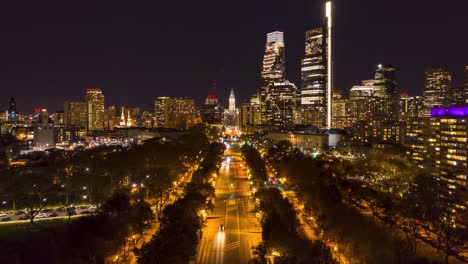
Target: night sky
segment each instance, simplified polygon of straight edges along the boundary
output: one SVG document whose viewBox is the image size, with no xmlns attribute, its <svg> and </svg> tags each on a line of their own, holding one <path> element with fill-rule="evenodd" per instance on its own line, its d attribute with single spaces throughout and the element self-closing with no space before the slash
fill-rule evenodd
<svg viewBox="0 0 468 264">
<path fill-rule="evenodd" d="M 193 97 L 200 103 L 211 90 L 213 80 L 217 79 L 219 95 L 225 105 L 231 87 L 235 90 L 239 102 L 258 90 L 261 64 L 267 32 L 278 30 L 285 32 L 287 71 L 288 78 L 299 86 L 300 74 L 300 60 L 304 52 L 304 31 L 321 25 L 323 5 L 321 0 L 300 0 L 280 1 L 276 0 L 198 1 L 55 1 L 32 1 L 3 1 L 0 10 L 0 68 L 1 110 L 6 109 L 10 95 L 16 97 L 19 111 L 30 112 L 34 106 L 45 106 L 51 112 L 62 109 L 64 100 L 83 100 L 86 87 L 101 87 L 104 91 L 107 105 L 141 106 L 152 111 L 154 97 L 163 95 Z M 372 78 L 377 63 L 389 63 L 396 66 L 400 92 L 422 93 L 424 67 L 433 64 L 446 64 L 453 70 L 456 85 L 463 83 L 463 67 L 468 64 L 468 0 L 435 1 L 405 0 L 382 1 L 370 0 L 335 0 L 334 42 L 335 87 L 346 92 L 363 79 Z"/>
</svg>

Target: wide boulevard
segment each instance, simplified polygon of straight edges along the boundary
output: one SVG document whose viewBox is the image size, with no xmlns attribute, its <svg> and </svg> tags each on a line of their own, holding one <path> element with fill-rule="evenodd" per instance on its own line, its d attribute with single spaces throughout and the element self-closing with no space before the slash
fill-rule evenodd
<svg viewBox="0 0 468 264">
<path fill-rule="evenodd" d="M 252 258 L 252 247 L 258 244 L 261 240 L 261 230 L 254 212 L 254 202 L 250 188 L 250 182 L 243 163 L 240 151 L 239 146 L 233 144 L 225 153 L 224 161 L 220 169 L 215 188 L 216 196 L 214 212 L 207 217 L 207 224 L 202 233 L 202 238 L 200 242 L 196 259 L 196 263 L 210 264 L 211 263 L 248 263 Z M 220 225 L 224 225 L 224 231 L 220 230 Z"/>
</svg>

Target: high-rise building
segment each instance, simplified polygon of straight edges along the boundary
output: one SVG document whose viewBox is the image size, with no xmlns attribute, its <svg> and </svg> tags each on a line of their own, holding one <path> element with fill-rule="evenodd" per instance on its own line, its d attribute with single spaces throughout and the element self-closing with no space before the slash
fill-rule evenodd
<svg viewBox="0 0 468 264">
<path fill-rule="evenodd" d="M 465 86 L 453 86 L 450 91 L 449 98 L 449 105 L 454 106 L 460 106 L 467 105 L 467 101 L 466 103 L 467 97 L 467 91 Z"/>
<path fill-rule="evenodd" d="M 461 223 L 466 227 L 467 220 L 466 208 L 468 200 L 468 136 L 468 106 L 455 106 L 451 107 L 435 107 L 431 109 L 429 128 L 429 137 L 427 138 L 429 159 L 434 176 L 445 186 L 446 193 L 444 194 L 448 201 L 452 201 L 452 212 L 457 224 Z M 451 199 L 456 196 L 458 199 Z"/>
<path fill-rule="evenodd" d="M 411 118 L 416 118 L 423 117 L 424 103 L 424 98 L 421 96 L 407 96 L 409 95 L 405 93 L 403 94 L 402 94 L 400 98 L 399 109 L 399 113 L 400 121 L 405 121 Z"/>
<path fill-rule="evenodd" d="M 377 107 L 373 109 L 373 113 L 374 119 L 378 119 L 384 121 L 395 121 L 398 119 L 399 107 L 398 108 L 399 100 L 397 90 L 396 91 L 397 84 L 395 76 L 395 70 L 393 66 L 388 64 L 379 64 L 376 70 L 374 80 L 374 96 L 378 102 Z"/>
<path fill-rule="evenodd" d="M 267 117 L 267 125 L 278 127 L 291 127 L 295 125 L 294 120 L 294 113 L 298 105 L 298 94 L 299 92 L 296 86 L 292 83 L 288 81 L 283 82 L 277 82 L 273 83 L 270 87 L 270 98 L 269 103 L 267 107 L 267 113 L 269 114 Z"/>
<path fill-rule="evenodd" d="M 452 76 L 450 71 L 447 67 L 443 66 L 434 66 L 426 69 L 425 72 L 425 84 L 423 96 L 425 101 L 424 104 L 424 116 L 428 117 L 430 113 L 430 109 L 437 106 L 445 106 L 449 105 L 448 98 L 452 83 Z"/>
<path fill-rule="evenodd" d="M 38 120 L 33 124 L 34 134 L 34 145 L 37 147 L 47 149 L 45 148 L 50 148 L 55 147 L 54 134 L 54 125 L 46 109 L 41 109 L 38 115 Z"/>
<path fill-rule="evenodd" d="M 232 88 L 230 93 L 229 100 L 229 106 L 228 110 L 231 112 L 235 112 L 236 110 L 236 103 L 235 96 Z"/>
<path fill-rule="evenodd" d="M 277 81 L 281 81 L 285 79 L 285 46 L 284 41 L 283 32 L 276 31 L 267 34 L 267 39 L 265 48 L 265 52 L 263 60 L 262 76 L 263 83 L 266 87 L 269 83 Z"/>
<path fill-rule="evenodd" d="M 10 99 L 9 108 L 7 112 L 7 121 L 12 122 L 16 122 L 20 119 L 19 118 L 16 108 L 16 102 L 14 97 L 11 97 Z"/>
<path fill-rule="evenodd" d="M 224 124 L 228 126 L 236 126 L 238 123 L 238 111 L 236 107 L 234 91 L 231 89 L 230 95 L 229 98 L 229 104 L 228 109 L 225 109 L 224 116 Z"/>
<path fill-rule="evenodd" d="M 327 1 L 325 7 L 325 22 L 323 27 L 317 28 L 312 30 L 306 31 L 305 52 L 305 56 L 301 64 L 301 104 L 302 118 L 301 123 L 330 128 L 332 127 L 332 95 L 333 76 L 332 53 L 332 1 Z"/>
<path fill-rule="evenodd" d="M 100 88 L 88 88 L 86 96 L 87 118 L 87 125 L 88 131 L 95 131 L 104 130 L 104 96 Z"/>
<path fill-rule="evenodd" d="M 260 104 L 261 106 L 260 97 L 260 93 L 259 95 L 258 93 L 251 96 L 249 103 L 250 103 L 249 112 L 249 124 L 255 126 L 261 125 L 261 109 Z"/>
<path fill-rule="evenodd" d="M 351 125 L 349 115 L 350 117 L 349 108 L 349 104 L 350 106 L 349 100 L 342 96 L 341 91 L 337 90 L 333 91 L 332 113 L 332 122 L 334 126 L 334 128 L 338 128 L 342 129 L 346 127 L 350 127 Z"/>
<path fill-rule="evenodd" d="M 55 125 L 64 125 L 65 123 L 65 118 L 64 111 L 56 111 L 54 115 L 54 116 L 53 120 Z"/>
<path fill-rule="evenodd" d="M 155 127 L 166 128 L 188 129 L 193 123 L 195 112 L 195 104 L 193 99 L 185 98 L 159 97 L 157 97 L 155 101 Z"/>
<path fill-rule="evenodd" d="M 267 38 L 266 42 L 261 75 L 262 81 L 260 92 L 261 124 L 267 124 L 267 120 L 271 119 L 271 113 L 268 113 L 268 110 L 271 99 L 270 87 L 272 86 L 274 82 L 283 82 L 285 79 L 285 46 L 284 41 L 283 32 L 276 31 L 267 34 Z"/>
<path fill-rule="evenodd" d="M 318 28 L 312 30 L 306 31 L 305 52 L 305 56 L 301 63 L 301 78 L 302 82 L 301 87 L 301 107 L 307 120 L 303 120 L 301 123 L 313 125 L 320 127 L 326 127 L 327 118 L 326 114 L 327 110 L 327 45 L 326 31 L 325 28 Z"/>
<path fill-rule="evenodd" d="M 87 117 L 87 106 L 86 102 L 70 102 L 66 101 L 64 104 L 64 121 L 66 125 L 69 125 L 81 127 L 85 130 L 87 130 L 87 124 L 88 126 Z"/>
<path fill-rule="evenodd" d="M 218 97 L 218 96 L 214 94 L 208 94 L 207 99 L 206 97 L 205 104 L 201 107 L 200 112 L 200 113 L 202 120 L 202 122 L 207 124 L 214 125 L 221 125 L 223 121 L 223 116 L 224 112 L 223 107 L 219 104 Z"/>
</svg>

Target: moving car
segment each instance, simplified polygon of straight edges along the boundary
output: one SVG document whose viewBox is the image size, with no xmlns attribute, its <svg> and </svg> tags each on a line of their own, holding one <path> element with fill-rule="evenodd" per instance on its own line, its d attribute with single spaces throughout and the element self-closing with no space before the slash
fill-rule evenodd
<svg viewBox="0 0 468 264">
<path fill-rule="evenodd" d="M 225 230 L 225 226 L 223 225 L 219 225 L 219 231 L 224 231 Z"/>
</svg>

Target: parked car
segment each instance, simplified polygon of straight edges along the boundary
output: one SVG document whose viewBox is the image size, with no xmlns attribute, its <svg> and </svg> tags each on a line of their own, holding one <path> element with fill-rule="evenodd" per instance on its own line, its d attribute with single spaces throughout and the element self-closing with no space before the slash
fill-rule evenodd
<svg viewBox="0 0 468 264">
<path fill-rule="evenodd" d="M 18 211 L 13 214 L 15 215 L 22 215 L 26 213 L 23 211 Z"/>
<path fill-rule="evenodd" d="M 39 219 L 40 218 L 45 218 L 49 216 L 45 213 L 41 212 L 40 212 L 35 216 L 37 217 L 34 217 Z"/>
<path fill-rule="evenodd" d="M 56 213 L 52 213 L 47 216 L 49 217 L 58 217 L 58 214 Z"/>
<path fill-rule="evenodd" d="M 0 221 L 2 222 L 11 221 L 11 218 L 9 217 L 3 217 L 5 218 L 1 218 Z"/>
<path fill-rule="evenodd" d="M 71 211 L 68 211 L 67 215 L 77 215 L 77 212 L 73 210 L 69 210 Z"/>
<path fill-rule="evenodd" d="M 52 211 L 52 209 L 43 209 L 42 212 L 47 213 L 51 213 Z"/>
<path fill-rule="evenodd" d="M 30 216 L 26 215 L 22 216 L 18 219 L 21 220 L 29 220 L 30 218 Z"/>
<path fill-rule="evenodd" d="M 5 212 L 0 212 L 0 217 L 3 217 L 7 215 Z"/>
<path fill-rule="evenodd" d="M 59 207 L 54 210 L 57 212 L 63 212 L 67 209 L 64 207 Z"/>
</svg>

